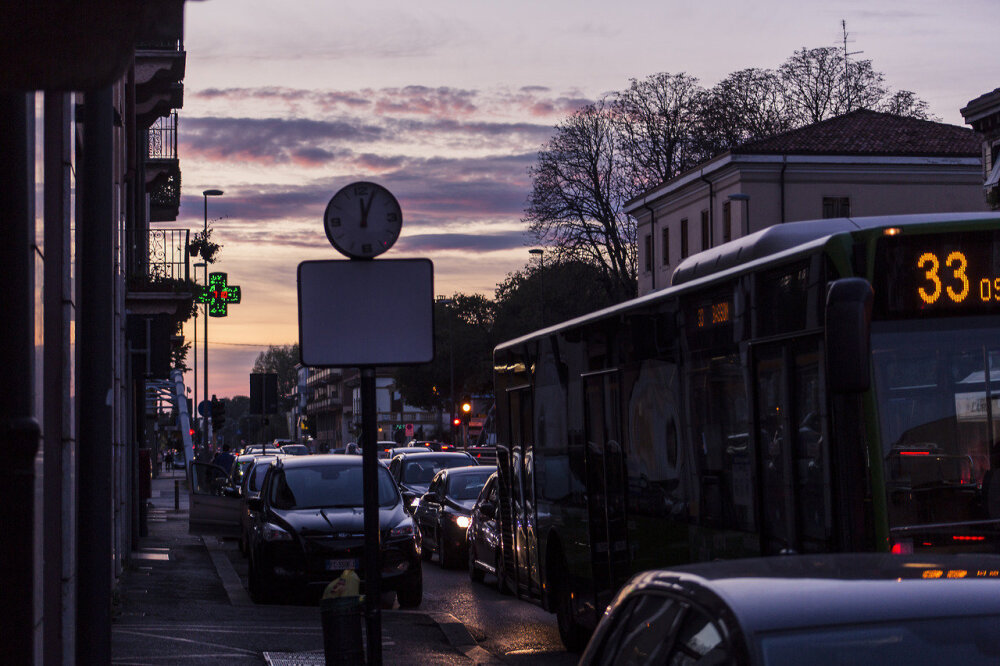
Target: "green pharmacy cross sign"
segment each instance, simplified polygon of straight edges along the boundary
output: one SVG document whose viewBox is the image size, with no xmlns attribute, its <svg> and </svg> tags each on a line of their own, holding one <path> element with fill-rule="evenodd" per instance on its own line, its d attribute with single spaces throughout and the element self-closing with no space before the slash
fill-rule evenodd
<svg viewBox="0 0 1000 666">
<path fill-rule="evenodd" d="M 227 316 L 227 304 L 239 304 L 241 295 L 240 287 L 227 285 L 227 273 L 211 273 L 208 277 L 208 285 L 203 288 L 196 300 L 200 303 L 206 303 L 208 307 L 208 314 L 213 317 L 222 317 Z"/>
</svg>

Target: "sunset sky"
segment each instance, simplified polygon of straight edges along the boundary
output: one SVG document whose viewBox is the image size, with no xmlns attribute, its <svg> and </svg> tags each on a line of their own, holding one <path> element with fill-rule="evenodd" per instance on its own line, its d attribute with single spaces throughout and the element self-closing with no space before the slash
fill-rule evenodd
<svg viewBox="0 0 1000 666">
<path fill-rule="evenodd" d="M 327 201 L 340 187 L 356 180 L 372 180 L 389 188 L 401 202 L 404 218 L 401 238 L 384 257 L 429 257 L 434 262 L 436 294 L 479 292 L 492 296 L 496 283 L 528 262 L 531 243 L 520 220 L 530 188 L 527 170 L 557 122 L 585 103 L 629 86 L 629 80 L 660 72 L 687 72 L 709 87 L 729 73 L 747 67 L 777 68 L 796 48 L 841 45 L 841 19 L 846 19 L 853 58 L 870 58 L 892 88 L 913 90 L 943 122 L 963 125 L 959 110 L 970 100 L 1000 85 L 995 49 L 1000 4 L 995 0 L 879 0 L 668 1 L 514 0 L 499 2 L 438 0 L 346 2 L 249 0 L 189 0 L 186 4 L 184 106 L 180 111 L 181 213 L 173 226 L 200 230 L 203 224 L 203 190 L 217 188 L 226 194 L 207 200 L 213 239 L 223 245 L 220 261 L 211 267 L 242 287 L 242 303 L 209 322 L 210 392 L 222 397 L 247 394 L 253 359 L 269 345 L 297 342 L 296 266 L 305 260 L 341 258 L 324 236 L 322 217 Z"/>
</svg>

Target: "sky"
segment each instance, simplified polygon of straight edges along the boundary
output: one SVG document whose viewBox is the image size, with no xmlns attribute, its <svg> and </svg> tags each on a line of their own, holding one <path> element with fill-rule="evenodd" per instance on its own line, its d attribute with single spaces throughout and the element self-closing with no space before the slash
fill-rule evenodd
<svg viewBox="0 0 1000 666">
<path fill-rule="evenodd" d="M 504 0 L 449 0 L 337 2 L 326 0 L 190 0 L 186 3 L 184 105 L 179 112 L 179 154 L 182 176 L 182 203 L 177 222 L 159 225 L 200 230 L 204 225 L 206 189 L 222 189 L 225 195 L 207 199 L 207 217 L 222 251 L 211 268 L 241 287 L 242 303 L 230 306 L 228 317 L 209 319 L 209 393 L 224 397 L 248 394 L 253 360 L 268 346 L 298 342 L 296 267 L 304 260 L 342 259 L 322 230 L 325 205 L 338 189 L 357 180 L 377 181 L 395 194 L 404 212 L 401 236 L 384 258 L 429 257 L 434 263 L 435 294 L 478 293 L 492 296 L 497 283 L 529 262 L 532 241 L 521 218 L 532 185 L 527 171 L 559 122 L 584 104 L 628 87 L 630 81 L 660 72 L 688 73 L 708 88 L 731 72 L 749 67 L 776 68 L 799 47 L 842 46 L 841 20 L 846 20 L 851 57 L 870 59 L 892 88 L 913 90 L 943 122 L 964 125 L 960 110 L 968 101 L 999 86 L 994 30 L 1000 23 L 1000 3 L 995 0 L 799 0 L 715 1 L 675 0 Z M 203 354 L 203 320 L 199 318 L 199 373 Z M 401 325 L 386 312 L 386 326 Z"/>
</svg>

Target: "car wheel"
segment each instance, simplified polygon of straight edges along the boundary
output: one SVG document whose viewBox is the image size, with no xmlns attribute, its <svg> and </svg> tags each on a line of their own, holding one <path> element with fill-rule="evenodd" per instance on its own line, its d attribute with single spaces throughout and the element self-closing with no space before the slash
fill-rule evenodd
<svg viewBox="0 0 1000 666">
<path fill-rule="evenodd" d="M 556 615 L 558 630 L 562 641 L 567 650 L 574 653 L 581 653 L 586 646 L 589 638 L 586 628 L 577 622 L 572 610 L 572 602 L 568 582 L 563 574 L 559 579 L 558 586 L 556 590 Z"/>
<path fill-rule="evenodd" d="M 401 609 L 413 609 L 419 607 L 422 601 L 422 576 L 416 578 L 415 582 L 408 585 L 397 590 L 395 595 Z"/>
<path fill-rule="evenodd" d="M 496 583 L 497 590 L 502 594 L 509 594 L 508 588 L 506 582 L 506 574 L 503 562 L 502 554 L 498 549 L 495 553 L 495 561 Z"/>
<path fill-rule="evenodd" d="M 475 551 L 473 542 L 470 540 L 468 547 L 468 571 L 471 581 L 479 583 L 483 582 L 485 575 L 484 571 L 477 567 L 475 561 Z"/>
</svg>

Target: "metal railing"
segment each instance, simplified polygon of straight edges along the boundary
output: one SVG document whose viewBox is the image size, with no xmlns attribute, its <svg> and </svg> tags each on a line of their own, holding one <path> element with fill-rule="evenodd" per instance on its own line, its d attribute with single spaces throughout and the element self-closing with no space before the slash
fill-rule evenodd
<svg viewBox="0 0 1000 666">
<path fill-rule="evenodd" d="M 152 159 L 177 159 L 177 129 L 178 117 L 175 111 L 166 116 L 159 117 L 153 124 L 147 132 L 147 158 Z"/>
<path fill-rule="evenodd" d="M 148 261 L 145 273 L 146 277 L 151 281 L 166 279 L 181 280 L 189 280 L 189 253 L 190 231 L 186 229 L 150 229 L 148 236 Z"/>
</svg>

